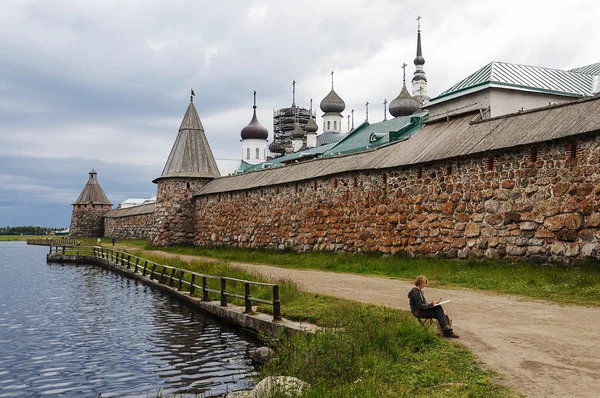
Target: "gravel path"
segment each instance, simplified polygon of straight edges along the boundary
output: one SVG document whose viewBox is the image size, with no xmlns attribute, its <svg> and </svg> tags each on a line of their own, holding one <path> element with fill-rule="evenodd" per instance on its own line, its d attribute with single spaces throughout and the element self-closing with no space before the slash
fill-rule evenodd
<svg viewBox="0 0 600 398">
<path fill-rule="evenodd" d="M 460 342 L 472 350 L 487 367 L 503 375 L 504 382 L 529 397 L 600 397 L 600 309 L 580 306 L 564 306 L 505 295 L 489 294 L 477 291 L 440 289 L 427 287 L 424 291 L 428 300 L 441 298 L 453 300 L 444 307 L 452 318 L 455 332 L 460 335 Z M 234 266 L 275 279 L 291 279 L 306 291 L 408 310 L 407 294 L 412 286 L 409 282 L 396 279 L 317 271 L 289 269 L 256 264 L 230 263 Z M 199 259 L 198 257 L 174 255 L 161 252 L 151 252 L 157 255 L 179 257 L 186 260 Z"/>
</svg>

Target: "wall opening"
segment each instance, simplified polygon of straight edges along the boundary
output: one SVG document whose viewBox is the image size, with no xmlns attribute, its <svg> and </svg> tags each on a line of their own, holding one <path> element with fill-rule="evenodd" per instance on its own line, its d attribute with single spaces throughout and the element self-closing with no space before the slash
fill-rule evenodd
<svg viewBox="0 0 600 398">
<path fill-rule="evenodd" d="M 565 147 L 567 161 L 568 160 L 573 159 L 576 159 L 577 155 L 577 152 L 578 148 L 576 143 L 575 142 L 571 142 L 567 144 L 566 145 L 566 149 Z"/>
</svg>

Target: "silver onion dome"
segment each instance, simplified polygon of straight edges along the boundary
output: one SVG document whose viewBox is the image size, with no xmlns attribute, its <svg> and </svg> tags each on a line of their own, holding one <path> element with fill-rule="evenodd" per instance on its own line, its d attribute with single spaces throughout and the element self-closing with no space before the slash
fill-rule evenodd
<svg viewBox="0 0 600 398">
<path fill-rule="evenodd" d="M 320 105 L 320 109 L 325 113 L 340 113 L 344 111 L 345 107 L 345 103 L 337 93 L 332 89 L 326 97 L 321 101 Z"/>
<path fill-rule="evenodd" d="M 420 108 L 419 102 L 410 95 L 406 88 L 406 84 L 403 84 L 403 87 L 399 95 L 390 103 L 389 108 L 389 112 L 395 117 L 403 116 L 407 116 L 412 114 Z"/>
<path fill-rule="evenodd" d="M 316 123 L 312 117 L 311 117 L 307 123 L 306 124 L 304 128 L 307 133 L 315 133 L 318 131 L 318 127 Z"/>
</svg>

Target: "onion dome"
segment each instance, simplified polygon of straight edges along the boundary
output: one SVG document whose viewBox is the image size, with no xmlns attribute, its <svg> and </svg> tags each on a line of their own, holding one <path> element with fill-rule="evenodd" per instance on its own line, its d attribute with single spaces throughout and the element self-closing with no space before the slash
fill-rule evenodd
<svg viewBox="0 0 600 398">
<path fill-rule="evenodd" d="M 344 111 L 345 107 L 345 103 L 334 90 L 333 87 L 328 95 L 321 101 L 320 105 L 320 109 L 325 113 L 340 113 Z"/>
<path fill-rule="evenodd" d="M 303 139 L 305 133 L 301 126 L 297 123 L 296 123 L 291 135 L 293 139 Z"/>
<path fill-rule="evenodd" d="M 279 141 L 275 140 L 269 146 L 269 150 L 272 154 L 273 153 L 283 154 L 285 151 L 283 147 Z"/>
<path fill-rule="evenodd" d="M 390 103 L 389 108 L 389 112 L 395 117 L 403 116 L 407 116 L 412 114 L 420 108 L 420 103 L 410 95 L 406 88 L 406 84 L 404 82 L 402 90 L 398 96 Z"/>
<path fill-rule="evenodd" d="M 318 131 L 318 127 L 316 123 L 312 117 L 311 117 L 304 127 L 304 130 L 308 133 L 315 133 Z"/>
<path fill-rule="evenodd" d="M 263 126 L 259 122 L 256 115 L 256 91 L 254 91 L 253 117 L 250 123 L 245 127 L 241 131 L 241 136 L 242 140 L 247 139 L 259 139 L 266 140 L 268 137 L 268 130 Z"/>
</svg>

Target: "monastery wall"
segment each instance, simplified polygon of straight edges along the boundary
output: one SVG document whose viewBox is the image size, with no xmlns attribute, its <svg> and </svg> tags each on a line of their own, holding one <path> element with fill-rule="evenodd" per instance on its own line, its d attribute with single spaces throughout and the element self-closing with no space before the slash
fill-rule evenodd
<svg viewBox="0 0 600 398">
<path fill-rule="evenodd" d="M 552 260 L 565 262 L 597 256 L 597 246 L 600 239 L 600 213 L 597 195 L 600 191 L 600 138 L 591 135 L 576 137 L 465 157 L 382 170 L 352 172 L 289 184 L 232 192 L 206 194 L 195 198 L 195 244 L 288 249 L 295 251 L 325 250 L 329 251 L 403 253 L 413 256 L 529 258 L 536 261 Z"/>
<path fill-rule="evenodd" d="M 151 213 L 115 218 L 104 217 L 104 236 L 109 238 L 134 239 L 151 239 L 151 233 L 155 214 Z"/>
</svg>

